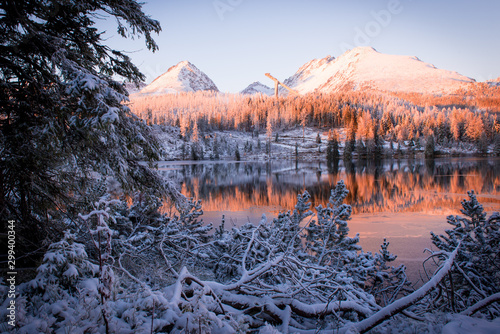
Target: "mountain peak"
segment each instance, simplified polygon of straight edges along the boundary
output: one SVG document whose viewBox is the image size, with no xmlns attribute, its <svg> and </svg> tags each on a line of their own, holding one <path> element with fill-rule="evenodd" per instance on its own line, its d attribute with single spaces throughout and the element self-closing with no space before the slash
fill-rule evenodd
<svg viewBox="0 0 500 334">
<path fill-rule="evenodd" d="M 360 59 L 360 58 L 364 58 L 376 55 L 376 54 L 380 54 L 377 50 L 372 47 L 368 46 L 359 46 L 345 52 L 344 54 L 340 55 L 338 59 L 340 59 L 348 61 L 356 61 Z"/>
<path fill-rule="evenodd" d="M 181 65 L 182 66 L 193 65 L 187 60 L 186 60 L 179 62 L 177 65 L 177 66 Z"/>
<path fill-rule="evenodd" d="M 197 68 L 193 64 L 186 60 L 184 60 L 175 65 L 172 66 L 166 71 L 169 72 L 181 69 L 185 67 L 189 67 L 188 68 L 192 67 Z"/>
<path fill-rule="evenodd" d="M 383 54 L 371 47 L 363 46 L 347 51 L 336 59 L 329 56 L 319 60 L 315 59 L 305 64 L 291 77 L 283 82 L 300 93 L 319 92 L 330 92 L 345 89 L 371 89 L 381 91 L 426 93 L 435 94 L 450 93 L 460 88 L 467 83 L 474 82 L 474 80 L 452 71 L 438 69 L 434 66 L 424 62 L 415 57 Z"/>
<path fill-rule="evenodd" d="M 164 94 L 180 92 L 210 91 L 219 92 L 219 90 L 210 78 L 189 61 L 185 60 L 171 67 L 164 73 L 151 82 L 151 83 L 140 91 L 141 94 Z"/>
<path fill-rule="evenodd" d="M 371 53 L 376 52 L 374 53 L 379 53 L 376 49 L 370 46 L 359 46 L 347 51 L 346 53 L 360 53 L 364 54 Z"/>
<path fill-rule="evenodd" d="M 265 85 L 258 81 L 256 81 L 248 86 L 243 90 L 239 93 L 244 94 L 252 95 L 256 94 L 273 95 L 275 90 Z"/>
</svg>

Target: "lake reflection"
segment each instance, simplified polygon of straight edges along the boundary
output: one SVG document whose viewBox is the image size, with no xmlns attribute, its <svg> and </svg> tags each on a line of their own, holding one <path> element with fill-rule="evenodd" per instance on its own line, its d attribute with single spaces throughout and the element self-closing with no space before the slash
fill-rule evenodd
<svg viewBox="0 0 500 334">
<path fill-rule="evenodd" d="M 421 251 L 431 247 L 429 232 L 441 233 L 450 226 L 445 222 L 448 214 L 460 214 L 461 200 L 467 197 L 467 191 L 474 189 L 488 214 L 500 210 L 500 159 L 462 158 L 448 158 L 432 160 L 392 160 L 380 162 L 361 162 L 345 164 L 341 161 L 338 166 L 329 169 L 325 163 L 315 163 L 287 161 L 267 163 L 251 162 L 230 163 L 218 162 L 189 163 L 183 162 L 165 162 L 160 164 L 160 170 L 177 184 L 184 195 L 202 200 L 205 221 L 219 226 L 223 213 L 228 224 L 242 225 L 247 222 L 258 223 L 264 212 L 270 221 L 281 211 L 293 209 L 298 194 L 306 190 L 311 194 L 313 206 L 327 203 L 332 188 L 342 179 L 350 192 L 346 201 L 353 206 L 353 215 L 349 225 L 351 236 L 359 232 L 361 239 L 360 243 L 365 251 L 377 251 L 385 236 L 391 243 L 390 250 L 399 256 L 397 262 L 407 264 L 412 280 L 417 282 L 421 261 L 427 256 Z"/>
<path fill-rule="evenodd" d="M 337 167 L 329 170 L 325 163 L 311 163 L 290 161 L 267 163 L 250 162 L 230 163 L 199 163 L 195 164 L 165 163 L 160 165 L 160 170 L 180 186 L 183 194 L 202 200 L 204 212 L 221 212 L 231 219 L 233 212 L 249 211 L 249 218 L 255 218 L 254 209 L 261 208 L 263 212 L 277 213 L 282 210 L 293 209 L 298 194 L 306 190 L 311 194 L 313 206 L 326 203 L 330 195 L 330 191 L 340 179 L 344 180 L 350 192 L 346 201 L 352 205 L 354 214 L 388 212 L 421 212 L 439 214 L 459 213 L 461 199 L 465 197 L 468 190 L 474 189 L 486 211 L 500 210 L 500 159 L 458 159 L 419 160 L 392 160 L 379 163 L 369 162 L 359 162 L 346 165 L 341 161 Z"/>
</svg>

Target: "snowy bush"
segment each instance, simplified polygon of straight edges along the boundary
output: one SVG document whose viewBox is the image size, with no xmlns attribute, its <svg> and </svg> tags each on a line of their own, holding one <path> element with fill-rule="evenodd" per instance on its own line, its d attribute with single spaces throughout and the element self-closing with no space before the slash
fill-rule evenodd
<svg viewBox="0 0 500 334">
<path fill-rule="evenodd" d="M 488 297 L 500 293 L 500 216 L 497 212 L 488 217 L 484 211 L 483 207 L 478 201 L 474 191 L 468 192 L 469 200 L 462 200 L 462 207 L 461 211 L 465 217 L 457 216 L 447 216 L 447 222 L 454 227 L 445 231 L 446 235 L 437 235 L 431 232 L 432 242 L 440 250 L 431 254 L 431 259 L 439 262 L 443 252 L 448 252 L 461 245 L 452 270 L 437 292 L 433 303 L 438 309 L 456 312 L 462 312 L 476 303 Z M 500 316 L 500 307 L 491 307 L 483 310 L 488 317 L 493 318 Z"/>
<path fill-rule="evenodd" d="M 74 332 L 98 332 L 103 329 L 103 322 L 95 321 L 101 317 L 102 307 L 99 296 L 99 282 L 98 278 L 99 266 L 93 263 L 89 259 L 84 245 L 75 241 L 75 235 L 67 231 L 62 240 L 51 245 L 43 258 L 43 262 L 38 268 L 38 273 L 35 279 L 20 286 L 20 295 L 17 299 L 18 311 L 17 325 L 20 333 L 64 333 L 69 331 Z"/>
<path fill-rule="evenodd" d="M 81 215 L 80 227 L 67 232 L 62 240 L 51 245 L 35 279 L 20 286 L 17 300 L 19 319 L 17 333 L 74 333 L 145 333 L 158 332 L 181 333 L 215 333 L 337 331 L 349 333 L 369 330 L 399 313 L 412 319 L 397 317 L 384 326 L 396 325 L 399 329 L 404 321 L 417 325 L 426 311 L 433 314 L 434 328 L 442 328 L 449 317 L 439 316 L 444 311 L 462 312 L 465 317 L 480 312 L 491 319 L 499 317 L 495 302 L 499 300 L 497 271 L 491 268 L 498 265 L 499 229 L 500 217 L 496 214 L 487 219 L 473 192 L 469 193 L 470 200 L 463 202 L 465 218 L 447 217 L 455 229 L 447 231 L 448 237 L 433 235 L 433 242 L 441 249 L 431 255 L 439 267 L 427 283 L 416 291 L 411 291 L 404 266 L 392 267 L 387 265 L 397 257 L 388 251 L 388 243 L 385 239 L 378 254 L 365 253 L 358 244 L 359 238 L 349 236 L 348 221 L 353 210 L 343 202 L 349 192 L 341 180 L 333 190 L 326 206 L 319 205 L 313 213 L 308 192 L 299 196 L 294 210 L 282 213 L 270 222 L 264 215 L 258 225 L 248 224 L 226 230 L 224 222 L 211 234 L 212 225 L 201 221 L 202 210 L 200 202 L 186 199 L 177 203 L 175 213 L 169 215 L 160 213 L 161 201 L 152 195 L 137 194 L 128 199 L 111 200 L 106 196 L 93 203 L 89 214 Z M 476 258 L 483 257 L 483 264 Z"/>
</svg>

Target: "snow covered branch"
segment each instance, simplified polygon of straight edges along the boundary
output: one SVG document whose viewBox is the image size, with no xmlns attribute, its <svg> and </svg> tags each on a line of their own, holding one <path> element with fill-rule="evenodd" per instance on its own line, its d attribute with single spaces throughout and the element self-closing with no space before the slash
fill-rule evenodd
<svg viewBox="0 0 500 334">
<path fill-rule="evenodd" d="M 463 315 L 465 315 L 469 316 L 475 313 L 481 309 L 486 307 L 491 304 L 495 302 L 500 302 L 500 293 L 497 293 L 481 300 L 475 304 L 460 313 Z"/>
<path fill-rule="evenodd" d="M 355 324 L 351 324 L 344 328 L 344 333 L 354 333 L 355 331 L 363 333 L 371 329 L 396 314 L 413 305 L 418 301 L 423 298 L 433 289 L 438 285 L 449 272 L 460 248 L 460 242 L 453 252 L 449 255 L 447 260 L 441 266 L 436 274 L 429 281 L 416 291 L 409 295 L 399 299 L 380 310 L 370 317 Z"/>
</svg>

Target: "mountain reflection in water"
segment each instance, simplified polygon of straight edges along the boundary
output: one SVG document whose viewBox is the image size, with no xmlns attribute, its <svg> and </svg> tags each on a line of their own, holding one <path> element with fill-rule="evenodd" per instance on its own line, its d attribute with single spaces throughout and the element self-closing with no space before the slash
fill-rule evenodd
<svg viewBox="0 0 500 334">
<path fill-rule="evenodd" d="M 312 163 L 288 161 L 267 163 L 249 162 L 232 163 L 214 162 L 187 164 L 166 162 L 160 165 L 160 170 L 179 185 L 184 195 L 202 200 L 204 212 L 221 212 L 231 218 L 231 212 L 242 212 L 261 207 L 265 212 L 275 212 L 292 209 L 296 203 L 297 194 L 306 190 L 311 194 L 313 206 L 327 203 L 331 190 L 339 180 L 343 179 L 350 192 L 347 198 L 347 203 L 353 206 L 353 215 L 361 213 L 400 212 L 421 212 L 445 215 L 459 213 L 461 199 L 466 197 L 467 191 L 474 189 L 480 201 L 488 212 L 500 210 L 500 159 L 460 158 L 450 158 L 431 160 L 394 160 L 379 162 L 361 162 L 345 164 L 341 161 L 336 167 L 328 169 L 326 163 Z"/>
</svg>

